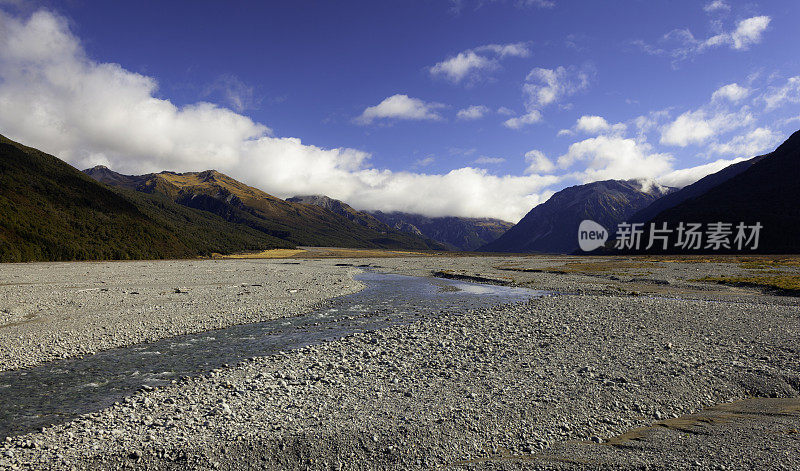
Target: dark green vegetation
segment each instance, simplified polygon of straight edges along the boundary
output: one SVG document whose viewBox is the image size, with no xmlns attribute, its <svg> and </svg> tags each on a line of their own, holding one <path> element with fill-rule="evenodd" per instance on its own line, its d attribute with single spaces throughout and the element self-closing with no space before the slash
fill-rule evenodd
<svg viewBox="0 0 800 471">
<path fill-rule="evenodd" d="M 742 163 L 751 163 L 743 170 L 725 179 L 701 194 L 687 199 L 679 204 L 661 212 L 651 221 L 659 227 L 666 222 L 669 228 L 676 228 L 679 223 L 702 223 L 704 228 L 710 223 L 721 222 L 733 224 L 731 242 L 736 234 L 736 225 L 741 222 L 751 226 L 758 222 L 763 226 L 757 250 L 745 252 L 764 253 L 800 253 L 800 130 L 771 153 Z M 721 253 L 738 251 L 732 243 L 730 249 L 711 250 L 704 247 L 695 252 Z M 675 240 L 671 237 L 669 251 L 680 252 L 674 246 Z M 728 168 L 711 177 L 723 174 Z"/>
<path fill-rule="evenodd" d="M 502 220 L 487 218 L 441 217 L 428 217 L 423 215 L 400 212 L 383 213 L 379 211 L 370 213 L 376 218 L 395 229 L 430 238 L 443 243 L 450 247 L 458 250 L 473 251 L 486 244 L 495 240 L 508 230 L 513 224 Z"/>
<path fill-rule="evenodd" d="M 593 220 L 611 231 L 637 211 L 649 205 L 674 189 L 654 185 L 646 189 L 637 181 L 606 180 L 567 188 L 556 193 L 544 203 L 534 208 L 517 224 L 496 240 L 484 246 L 479 250 L 491 252 L 508 252 L 571 253 L 578 250 L 578 227 L 581 221 L 587 219 Z"/>
<path fill-rule="evenodd" d="M 291 246 L 287 242 L 240 224 L 232 224 L 215 215 L 181 206 L 159 195 L 138 194 L 129 190 L 115 189 L 102 185 L 55 157 L 0 136 L 0 262 L 63 260 L 128 259 L 191 257 L 218 252 L 223 253 Z"/>
<path fill-rule="evenodd" d="M 147 195 L 156 195 L 170 200 L 181 205 L 219 216 L 229 222 L 243 225 L 261 233 L 280 239 L 291 245 L 397 249 L 442 250 L 444 246 L 435 242 L 393 230 L 377 221 L 372 225 L 364 225 L 325 207 L 285 201 L 245 184 L 214 170 L 183 173 L 166 172 L 136 176 L 121 175 L 102 166 L 84 171 L 101 182 Z"/>
</svg>

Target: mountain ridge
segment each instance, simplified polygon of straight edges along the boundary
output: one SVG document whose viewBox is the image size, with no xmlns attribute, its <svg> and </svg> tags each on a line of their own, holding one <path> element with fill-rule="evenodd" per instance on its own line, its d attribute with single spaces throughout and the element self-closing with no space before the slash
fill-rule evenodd
<svg viewBox="0 0 800 471">
<path fill-rule="evenodd" d="M 116 185 L 144 193 L 164 195 L 178 204 L 215 214 L 231 222 L 242 224 L 295 245 L 398 249 L 443 250 L 444 246 L 384 228 L 377 228 L 361 226 L 338 214 L 323 207 L 286 201 L 243 183 L 215 170 L 182 173 L 167 171 L 136 176 L 120 174 L 103 167 L 95 167 L 84 171 L 89 175 L 108 185 Z"/>
<path fill-rule="evenodd" d="M 543 203 L 533 208 L 517 224 L 496 240 L 480 248 L 481 251 L 491 252 L 542 253 L 571 253 L 578 250 L 577 230 L 581 221 L 588 218 L 613 231 L 619 222 L 623 222 L 634 213 L 676 189 L 633 180 L 604 180 L 566 188 L 556 193 Z"/>
<path fill-rule="evenodd" d="M 229 223 L 218 217 L 178 205 L 166 199 L 103 185 L 54 156 L 0 136 L 0 262 L 81 260 L 184 258 L 218 253 L 288 247 L 286 242 L 243 226 Z"/>
</svg>

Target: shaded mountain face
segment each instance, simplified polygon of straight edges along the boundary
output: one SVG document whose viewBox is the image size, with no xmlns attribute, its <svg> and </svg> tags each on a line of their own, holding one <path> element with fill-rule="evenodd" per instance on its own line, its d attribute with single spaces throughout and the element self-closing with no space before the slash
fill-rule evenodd
<svg viewBox="0 0 800 471">
<path fill-rule="evenodd" d="M 104 168 L 96 167 L 85 172 L 104 183 L 134 190 L 141 193 L 161 195 L 181 205 L 215 214 L 230 222 L 241 224 L 294 245 L 376 248 L 429 249 L 442 250 L 443 246 L 383 227 L 370 227 L 359 224 L 324 207 L 285 201 L 214 170 L 199 172 L 178 173 L 166 171 L 159 173 L 136 176 L 122 175 Z"/>
<path fill-rule="evenodd" d="M 55 157 L 0 136 L 0 262 L 164 258 L 194 257 L 198 255 L 289 246 L 286 242 L 240 225 L 231 224 L 216 216 L 177 205 L 168 199 L 136 194 L 129 190 L 118 190 L 98 183 L 81 172 Z"/>
<path fill-rule="evenodd" d="M 391 232 L 392 229 L 371 215 L 365 212 L 356 210 L 344 202 L 322 195 L 306 195 L 302 196 L 296 196 L 286 199 L 287 202 L 298 203 L 306 205 L 312 205 L 321 207 L 340 215 L 359 225 L 383 232 Z M 414 235 L 422 236 L 419 233 Z"/>
<path fill-rule="evenodd" d="M 652 219 L 662 212 L 686 201 L 704 194 L 712 188 L 740 174 L 765 157 L 765 155 L 761 155 L 729 166 L 716 173 L 708 175 L 694 183 L 674 192 L 668 194 L 656 200 L 650 205 L 635 213 L 628 222 L 635 223 L 646 222 Z"/>
<path fill-rule="evenodd" d="M 558 192 L 545 202 L 535 207 L 518 223 L 495 241 L 484 246 L 479 250 L 488 252 L 539 253 L 572 253 L 579 249 L 578 242 L 578 227 L 581 221 L 588 219 L 596 222 L 613 232 L 619 222 L 626 221 L 631 215 L 676 189 L 654 185 L 643 187 L 638 181 L 607 180 L 567 188 Z"/>
<path fill-rule="evenodd" d="M 675 228 L 680 223 L 702 223 L 705 229 L 709 223 L 731 223 L 734 227 L 733 239 L 736 234 L 735 226 L 742 222 L 749 226 L 759 222 L 763 227 L 760 234 L 757 253 L 800 253 L 800 164 L 800 130 L 771 153 L 740 163 L 736 169 L 727 168 L 711 176 L 713 181 L 721 181 L 702 193 L 661 212 L 651 220 L 658 227 L 667 222 L 667 228 Z M 709 250 L 704 247 L 693 253 L 702 252 L 718 253 L 730 250 Z M 670 239 L 670 251 L 676 251 L 674 247 L 675 240 Z"/>
<path fill-rule="evenodd" d="M 417 214 L 398 212 L 385 213 L 378 211 L 370 213 L 376 218 L 391 227 L 401 231 L 426 237 L 443 243 L 456 250 L 473 251 L 499 237 L 514 224 L 497 219 L 485 218 L 437 217 L 429 217 Z"/>
</svg>

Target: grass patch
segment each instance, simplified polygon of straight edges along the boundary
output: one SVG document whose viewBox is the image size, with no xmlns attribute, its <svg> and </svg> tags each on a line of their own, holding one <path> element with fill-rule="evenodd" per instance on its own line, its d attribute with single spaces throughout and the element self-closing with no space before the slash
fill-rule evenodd
<svg viewBox="0 0 800 471">
<path fill-rule="evenodd" d="M 760 288 L 777 294 L 793 296 L 800 296 L 800 275 L 796 274 L 755 274 L 757 275 L 734 276 L 706 276 L 692 281 L 712 282 L 722 284 L 734 286 L 742 286 Z"/>
<path fill-rule="evenodd" d="M 259 252 L 224 255 L 215 254 L 214 258 L 233 259 L 260 259 L 283 258 L 289 258 L 307 251 L 300 249 L 270 249 Z"/>
</svg>

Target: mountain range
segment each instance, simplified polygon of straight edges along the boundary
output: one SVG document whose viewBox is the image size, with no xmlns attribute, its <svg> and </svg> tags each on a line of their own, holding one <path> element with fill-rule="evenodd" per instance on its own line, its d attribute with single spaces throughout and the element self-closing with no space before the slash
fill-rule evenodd
<svg viewBox="0 0 800 471">
<path fill-rule="evenodd" d="M 307 195 L 288 198 L 287 201 L 320 206 L 343 215 L 352 221 L 367 227 L 376 227 L 389 228 L 414 235 L 421 238 L 433 240 L 443 244 L 451 250 L 472 251 L 494 240 L 511 227 L 513 223 L 491 218 L 435 217 L 430 217 L 418 214 L 399 212 L 386 213 L 379 211 L 368 212 L 355 210 L 344 202 L 321 195 Z"/>
<path fill-rule="evenodd" d="M 290 243 L 243 225 L 228 222 L 218 216 L 179 205 L 166 198 L 102 185 L 54 156 L 20 144 L 0 136 L 0 262 L 69 260 L 181 258 L 222 253 L 284 247 L 291 247 Z"/>
<path fill-rule="evenodd" d="M 121 174 L 101 166 L 85 170 L 85 173 L 99 182 L 141 193 L 161 195 L 180 205 L 214 214 L 232 223 L 241 224 L 294 245 L 400 249 L 441 250 L 446 248 L 441 244 L 398 231 L 393 230 L 382 224 L 363 225 L 325 207 L 286 201 L 247 185 L 215 170 L 181 173 L 167 171 L 135 176 Z"/>
<path fill-rule="evenodd" d="M 495 240 L 515 225 L 509 222 L 491 218 L 437 217 L 430 217 L 418 214 L 399 212 L 389 212 L 373 211 L 371 215 L 388 225 L 398 230 L 430 238 L 442 242 L 452 249 L 466 251 L 473 251 Z"/>
<path fill-rule="evenodd" d="M 674 226 L 691 222 L 707 226 L 715 222 L 757 224 L 763 228 L 757 253 L 800 252 L 800 180 L 800 130 L 771 153 L 740 162 L 678 190 L 643 181 L 608 180 L 565 188 L 534 208 L 517 225 L 494 219 L 434 217 L 399 212 L 359 211 L 341 201 L 319 195 L 280 199 L 214 170 L 180 173 L 166 171 L 141 175 L 125 175 L 100 166 L 81 172 L 55 157 L 0 136 L 0 261 L 176 258 L 303 245 L 424 250 L 456 250 L 496 252 L 574 253 L 577 249 L 577 226 L 588 218 L 613 232 L 621 221 Z M 704 247 L 693 253 L 709 252 Z"/>
<path fill-rule="evenodd" d="M 481 247 L 480 251 L 524 253 L 536 252 L 541 253 L 571 253 L 578 250 L 578 227 L 582 220 L 590 219 L 609 229 L 616 228 L 617 224 L 626 220 L 635 213 L 675 190 L 674 188 L 661 186 L 648 182 L 633 180 L 607 180 L 569 187 L 558 192 L 545 202 L 535 207 L 516 224 L 496 240 Z"/>
</svg>

